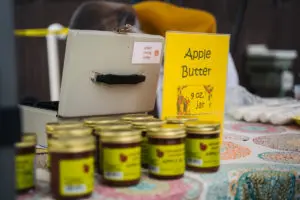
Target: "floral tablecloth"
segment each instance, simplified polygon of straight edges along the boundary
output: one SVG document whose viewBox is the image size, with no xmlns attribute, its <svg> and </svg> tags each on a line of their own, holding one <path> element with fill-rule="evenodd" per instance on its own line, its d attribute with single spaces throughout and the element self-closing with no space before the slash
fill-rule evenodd
<svg viewBox="0 0 300 200">
<path fill-rule="evenodd" d="M 221 168 L 217 173 L 209 174 L 202 174 L 190 172 L 186 172 L 184 179 L 169 181 L 157 181 L 149 178 L 145 175 L 140 184 L 134 187 L 126 188 L 113 188 L 97 185 L 93 195 L 92 200 L 177 200 L 192 200 L 196 199 L 211 200 L 225 200 L 262 199 L 260 200 L 277 199 L 287 200 L 294 199 L 300 199 L 300 129 L 295 126 L 284 127 L 282 126 L 274 126 L 263 124 L 253 124 L 228 120 L 226 120 L 225 125 L 223 144 L 221 150 Z M 19 197 L 19 200 L 40 199 L 51 199 L 48 194 L 48 182 L 40 180 L 38 192 Z"/>
</svg>

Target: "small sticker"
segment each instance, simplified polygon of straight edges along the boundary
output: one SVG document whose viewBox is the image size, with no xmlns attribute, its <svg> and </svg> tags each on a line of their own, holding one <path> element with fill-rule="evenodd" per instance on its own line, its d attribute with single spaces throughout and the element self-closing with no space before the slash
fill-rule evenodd
<svg viewBox="0 0 300 200">
<path fill-rule="evenodd" d="M 158 64 L 161 62 L 162 48 L 162 43 L 160 42 L 135 42 L 134 44 L 132 60 L 132 64 Z"/>
</svg>

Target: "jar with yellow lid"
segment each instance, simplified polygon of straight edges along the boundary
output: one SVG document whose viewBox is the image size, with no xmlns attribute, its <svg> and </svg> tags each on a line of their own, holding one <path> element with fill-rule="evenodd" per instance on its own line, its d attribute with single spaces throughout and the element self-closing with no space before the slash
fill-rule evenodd
<svg viewBox="0 0 300 200">
<path fill-rule="evenodd" d="M 122 120 L 127 121 L 143 120 L 149 119 L 153 119 L 154 117 L 154 116 L 146 114 L 127 114 L 129 115 L 125 115 L 121 117 Z"/>
<path fill-rule="evenodd" d="M 149 175 L 151 178 L 162 179 L 177 179 L 183 177 L 185 169 L 185 139 L 186 135 L 184 126 L 176 124 L 166 124 L 158 128 L 152 128 L 147 132 L 148 142 L 148 159 Z"/>
<path fill-rule="evenodd" d="M 220 164 L 220 123 L 214 122 L 187 122 L 186 125 L 187 136 L 186 143 L 186 157 L 187 169 L 198 172 L 214 172 L 218 171 Z"/>
<path fill-rule="evenodd" d="M 118 131 L 105 131 L 101 132 L 101 136 L 100 140 L 103 159 L 103 183 L 110 186 L 120 186 L 125 187 L 135 185 L 139 183 L 141 175 L 141 132 L 136 130 L 120 130 Z"/>
<path fill-rule="evenodd" d="M 30 133 L 24 133 L 20 142 L 15 144 L 16 151 L 15 162 L 16 184 L 16 190 L 18 194 L 22 194 L 26 193 L 35 188 L 35 152 L 37 140 L 36 134 Z"/>
<path fill-rule="evenodd" d="M 92 133 L 92 129 L 88 127 L 85 127 L 83 125 L 76 127 L 77 126 L 72 127 L 64 126 L 58 127 L 52 131 L 51 136 L 50 140 L 49 138 L 48 140 L 49 141 L 52 139 L 68 138 L 75 137 L 86 136 L 90 136 Z M 52 155 L 48 154 L 48 167 L 50 170 L 51 166 L 51 156 Z M 51 144 L 48 142 L 48 148 L 49 148 Z"/>
<path fill-rule="evenodd" d="M 110 131 L 127 130 L 131 130 L 132 126 L 131 124 L 126 122 L 119 121 L 114 123 L 99 124 L 95 126 L 94 125 L 94 130 L 96 150 L 96 155 L 95 159 L 96 165 L 95 164 L 96 171 L 100 174 L 102 174 L 102 153 L 101 149 L 100 136 L 102 131 Z"/>
<path fill-rule="evenodd" d="M 51 176 L 50 181 L 51 189 L 54 199 L 66 200 L 86 198 L 90 197 L 93 191 L 94 187 L 94 154 L 95 148 L 94 137 L 90 135 L 91 136 L 71 137 L 63 137 L 59 139 L 52 139 L 48 142 L 50 143 L 49 150 L 51 157 Z"/>
<path fill-rule="evenodd" d="M 180 124 L 184 125 L 186 122 L 193 121 L 198 121 L 198 118 L 191 116 L 179 116 L 177 117 L 167 117 L 166 120 L 168 124 Z"/>
<path fill-rule="evenodd" d="M 166 123 L 164 120 L 157 119 L 153 118 L 153 119 L 140 120 L 132 122 L 133 129 L 136 129 L 141 131 L 142 133 L 142 139 L 141 148 L 142 146 L 141 155 L 142 167 L 144 168 L 148 168 L 148 144 L 147 131 L 150 128 L 159 127 Z"/>
</svg>

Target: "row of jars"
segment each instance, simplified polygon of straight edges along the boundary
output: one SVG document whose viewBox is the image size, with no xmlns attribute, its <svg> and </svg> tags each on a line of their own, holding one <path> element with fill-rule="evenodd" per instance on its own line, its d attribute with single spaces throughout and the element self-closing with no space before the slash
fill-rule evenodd
<svg viewBox="0 0 300 200">
<path fill-rule="evenodd" d="M 141 176 L 141 166 L 148 169 L 148 173 L 150 177 L 158 179 L 172 179 L 181 178 L 184 174 L 186 168 L 191 170 L 200 172 L 217 171 L 220 164 L 220 157 L 219 123 L 200 123 L 197 119 L 189 118 L 169 118 L 165 121 L 154 118 L 148 115 L 127 115 L 120 119 L 112 118 L 92 118 L 79 122 L 48 123 L 46 127 L 48 137 L 49 161 L 49 165 L 51 176 L 51 188 L 53 196 L 57 199 L 63 199 L 67 197 L 81 198 L 90 196 L 93 190 L 94 182 L 94 170 L 101 174 L 101 182 L 110 186 L 129 186 L 138 184 Z"/>
</svg>

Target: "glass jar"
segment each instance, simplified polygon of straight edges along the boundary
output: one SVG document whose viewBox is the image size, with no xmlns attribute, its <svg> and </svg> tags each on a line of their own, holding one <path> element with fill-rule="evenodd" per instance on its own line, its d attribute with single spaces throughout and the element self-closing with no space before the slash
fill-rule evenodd
<svg viewBox="0 0 300 200">
<path fill-rule="evenodd" d="M 127 114 L 129 115 L 125 115 L 121 117 L 122 120 L 132 122 L 130 121 L 141 120 L 153 119 L 154 117 L 154 116 L 146 114 Z"/>
<path fill-rule="evenodd" d="M 54 129 L 51 132 L 51 137 L 47 139 L 49 141 L 52 139 L 58 139 L 58 138 L 67 136 L 70 137 L 87 136 L 92 134 L 92 129 L 87 127 L 84 127 L 82 123 L 80 124 L 76 124 L 78 125 L 73 124 L 73 126 L 68 126 L 62 125 L 64 126 L 58 126 Z M 52 155 L 48 154 L 48 167 L 50 170 L 51 166 L 51 156 Z M 48 142 L 48 149 L 50 145 Z"/>
<path fill-rule="evenodd" d="M 110 131 L 127 130 L 131 130 L 132 126 L 130 123 L 119 121 L 119 122 L 99 125 L 94 126 L 94 133 L 96 141 L 96 152 L 97 150 L 96 157 L 96 169 L 99 174 L 102 174 L 103 170 L 102 169 L 102 162 L 103 164 L 102 157 L 102 153 L 101 149 L 100 136 L 102 131 Z"/>
<path fill-rule="evenodd" d="M 177 179 L 183 177 L 185 169 L 185 139 L 186 135 L 184 126 L 176 124 L 166 124 L 158 128 L 152 128 L 147 132 L 148 142 L 148 159 L 149 175 L 151 178 L 162 179 Z"/>
<path fill-rule="evenodd" d="M 187 134 L 186 145 L 186 155 L 187 169 L 198 172 L 214 172 L 218 171 L 220 164 L 220 143 L 221 145 L 220 136 L 220 123 L 214 122 L 187 122 L 186 125 Z"/>
<path fill-rule="evenodd" d="M 142 148 L 141 153 L 141 157 L 142 167 L 147 169 L 148 167 L 148 145 L 147 130 L 150 128 L 160 127 L 164 124 L 167 123 L 163 120 L 155 119 L 154 117 L 154 119 L 150 119 L 134 121 L 132 123 L 133 129 L 136 129 L 141 131 L 142 133 L 142 141 L 141 146 Z"/>
<path fill-rule="evenodd" d="M 120 186 L 125 187 L 135 185 L 139 183 L 141 175 L 141 132 L 134 130 L 121 130 L 117 131 L 105 131 L 101 132 L 100 137 L 103 162 L 103 173 L 102 182 L 107 185 L 112 186 Z"/>
<path fill-rule="evenodd" d="M 52 139 L 48 142 L 50 143 L 49 150 L 51 157 L 51 175 L 50 182 L 52 194 L 55 199 L 65 200 L 86 198 L 90 197 L 94 189 L 94 156 L 95 146 L 94 137 L 90 135 L 91 136 L 72 137 L 65 136 L 58 139 Z"/>
<path fill-rule="evenodd" d="M 21 142 L 17 143 L 16 142 L 15 148 L 16 146 L 15 166 L 16 180 L 16 190 L 18 194 L 22 194 L 26 193 L 35 188 L 35 152 L 37 140 L 36 134 L 30 133 L 24 133 Z"/>
<path fill-rule="evenodd" d="M 193 121 L 198 121 L 198 118 L 191 116 L 178 116 L 176 117 L 167 117 L 166 120 L 168 124 L 180 124 L 184 125 L 186 122 Z"/>
</svg>

